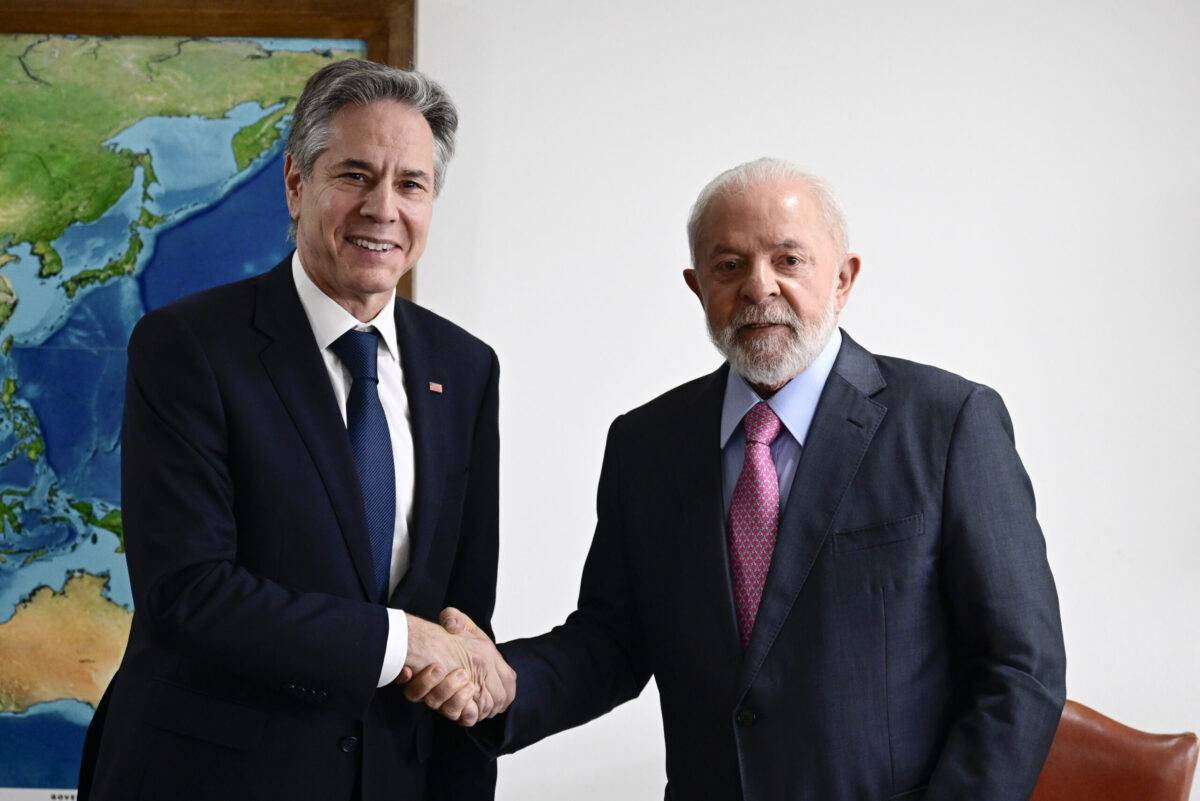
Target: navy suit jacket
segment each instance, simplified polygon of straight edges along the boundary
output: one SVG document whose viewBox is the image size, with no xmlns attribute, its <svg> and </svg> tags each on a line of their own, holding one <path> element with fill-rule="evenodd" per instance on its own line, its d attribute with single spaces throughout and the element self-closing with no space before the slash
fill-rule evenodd
<svg viewBox="0 0 1200 801">
<path fill-rule="evenodd" d="M 136 609 L 128 649 L 89 730 L 81 775 L 81 798 L 349 799 L 358 783 L 363 800 L 413 798 L 492 799 L 495 768 L 455 726 L 406 701 L 399 687 L 376 688 L 388 627 L 385 606 L 370 602 L 370 551 L 350 444 L 326 371 L 292 280 L 289 257 L 270 273 L 188 297 L 144 316 L 131 336 L 122 445 L 122 500 L 126 549 Z M 496 581 L 498 488 L 497 363 L 493 350 L 454 325 L 403 299 L 397 299 L 395 315 L 415 450 L 415 488 L 411 567 L 388 605 L 431 618 L 447 605 L 458 606 L 490 629 Z"/>
<path fill-rule="evenodd" d="M 811 425 L 785 510 L 751 641 L 743 652 L 735 620 L 723 517 L 719 425 L 728 367 L 682 386 L 615 420 L 609 433 L 598 495 L 598 523 L 582 579 L 578 609 L 553 632 L 502 646 L 519 679 L 517 698 L 498 726 L 485 726 L 475 735 L 499 753 L 515 750 L 555 732 L 584 722 L 637 695 L 652 674 L 659 689 L 666 744 L 667 797 L 676 801 L 883 801 L 1025 801 L 1033 787 L 1057 726 L 1065 694 L 1065 661 L 1056 594 L 1035 512 L 1032 489 L 1014 448 L 1010 419 L 997 393 L 946 372 L 899 359 L 874 357 L 846 336 Z"/>
</svg>

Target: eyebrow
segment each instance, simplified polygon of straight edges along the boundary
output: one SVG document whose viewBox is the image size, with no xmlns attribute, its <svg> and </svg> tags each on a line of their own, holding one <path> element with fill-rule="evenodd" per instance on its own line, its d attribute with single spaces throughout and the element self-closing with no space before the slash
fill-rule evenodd
<svg viewBox="0 0 1200 801">
<path fill-rule="evenodd" d="M 401 170 L 401 173 L 404 177 L 411 178 L 429 179 L 429 175 L 423 170 L 409 168 Z"/>
<path fill-rule="evenodd" d="M 809 247 L 805 244 L 796 240 L 786 239 L 775 244 L 773 249 L 780 250 L 797 250 L 808 255 L 809 251 Z"/>
<path fill-rule="evenodd" d="M 726 244 L 718 242 L 714 244 L 710 250 L 709 255 L 710 257 L 725 253 L 740 253 L 738 249 Z"/>
<path fill-rule="evenodd" d="M 772 250 L 796 250 L 808 255 L 810 254 L 810 248 L 804 243 L 797 240 L 789 239 L 785 239 L 772 245 Z M 739 249 L 723 243 L 718 242 L 713 245 L 710 252 L 709 257 L 724 253 L 740 253 Z"/>
<path fill-rule="evenodd" d="M 335 172 L 345 169 L 352 169 L 373 172 L 375 171 L 375 166 L 368 162 L 359 159 L 347 158 L 333 165 L 330 169 Z M 410 178 L 418 178 L 428 180 L 429 176 L 424 170 L 410 168 L 408 169 L 403 169 L 399 172 L 403 177 Z"/>
<path fill-rule="evenodd" d="M 335 171 L 348 168 L 371 171 L 375 168 L 368 162 L 357 159 L 349 158 L 332 165 L 331 170 Z"/>
</svg>

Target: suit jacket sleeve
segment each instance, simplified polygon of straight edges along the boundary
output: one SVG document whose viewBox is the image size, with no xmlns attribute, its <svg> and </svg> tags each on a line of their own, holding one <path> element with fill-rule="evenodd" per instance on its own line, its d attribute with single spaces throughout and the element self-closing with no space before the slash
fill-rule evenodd
<svg viewBox="0 0 1200 801">
<path fill-rule="evenodd" d="M 494 639 L 491 620 L 495 602 L 498 555 L 499 434 L 498 427 L 498 390 L 499 366 L 494 351 L 491 355 L 491 373 L 475 426 L 459 543 L 444 605 L 456 607 L 465 613 Z M 476 746 L 463 728 L 436 715 L 433 722 L 434 749 L 430 764 L 427 798 L 431 801 L 490 801 L 494 796 L 496 777 L 495 759 Z"/>
<path fill-rule="evenodd" d="M 610 427 L 598 491 L 596 530 L 584 569 L 577 609 L 559 626 L 544 635 L 505 643 L 500 649 L 519 676 L 516 700 L 491 726 L 476 727 L 479 743 L 493 753 L 510 753 L 550 735 L 584 723 L 639 695 L 651 673 L 630 579 L 621 522 L 622 496 L 620 473 L 622 417 Z"/>
<path fill-rule="evenodd" d="M 942 566 L 943 590 L 960 659 L 967 670 L 967 693 L 954 721 L 924 796 L 925 801 L 949 801 L 967 798 L 991 801 L 1027 801 L 1053 739 L 1065 699 L 1065 658 L 1056 591 L 1047 561 L 1044 539 L 1037 522 L 1031 484 L 1014 448 L 1011 420 L 996 392 L 980 385 L 961 406 L 951 440 L 945 478 Z"/>
<path fill-rule="evenodd" d="M 220 385 L 200 342 L 171 310 L 160 310 L 142 318 L 130 339 L 122 445 L 123 512 L 128 563 L 139 615 L 161 639 L 183 655 L 264 686 L 286 692 L 302 686 L 306 700 L 361 717 L 374 692 L 380 670 L 388 626 L 384 607 L 319 592 L 303 592 L 251 573 L 236 562 L 240 539 L 248 534 L 238 530 L 235 512 L 237 499 L 228 464 L 228 451 L 238 444 L 228 441 L 222 394 L 238 388 Z"/>
</svg>

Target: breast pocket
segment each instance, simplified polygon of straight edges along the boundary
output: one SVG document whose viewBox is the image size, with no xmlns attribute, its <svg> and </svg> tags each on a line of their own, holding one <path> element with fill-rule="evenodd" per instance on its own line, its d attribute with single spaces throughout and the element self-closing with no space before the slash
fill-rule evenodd
<svg viewBox="0 0 1200 801">
<path fill-rule="evenodd" d="M 919 513 L 883 523 L 836 532 L 833 540 L 835 553 L 848 553 L 890 546 L 919 537 L 926 533 L 923 515 Z"/>
</svg>

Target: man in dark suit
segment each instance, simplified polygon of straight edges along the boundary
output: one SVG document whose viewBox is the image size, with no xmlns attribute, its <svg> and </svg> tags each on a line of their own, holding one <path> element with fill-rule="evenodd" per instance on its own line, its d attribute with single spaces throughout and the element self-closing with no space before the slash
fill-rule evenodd
<svg viewBox="0 0 1200 801">
<path fill-rule="evenodd" d="M 394 294 L 397 282 L 424 251 L 433 202 L 453 150 L 457 112 L 440 87 L 418 74 L 351 59 L 328 66 L 311 78 L 297 104 L 286 149 L 285 184 L 298 250 L 269 274 L 195 295 L 144 316 L 131 337 L 122 447 L 123 516 L 136 609 L 128 650 L 88 732 L 80 798 L 302 799 L 493 798 L 495 766 L 466 739 L 463 730 L 408 702 L 393 682 L 402 669 L 444 664 L 465 722 L 504 709 L 515 686 L 512 672 L 483 641 L 455 637 L 427 619 L 447 604 L 461 605 L 487 630 L 495 595 L 498 491 L 497 362 L 493 350 L 463 330 Z"/>
<path fill-rule="evenodd" d="M 505 715 L 474 730 L 496 752 L 509 752 L 597 716 L 638 694 L 652 674 L 659 688 L 666 741 L 667 797 L 676 801 L 883 801 L 1020 801 L 1029 797 L 1054 734 L 1065 697 L 1065 662 L 1057 599 L 1028 479 L 1014 448 L 1010 419 L 996 392 L 936 368 L 870 354 L 836 327 L 859 272 L 859 257 L 847 252 L 844 222 L 824 185 L 782 161 L 761 160 L 724 172 L 701 193 L 688 226 L 693 262 L 684 279 L 703 305 L 712 337 L 728 364 L 616 419 L 610 430 L 599 487 L 598 524 L 582 578 L 578 610 L 550 633 L 500 646 L 521 677 L 519 696 Z M 419 673 L 405 692 L 436 707 L 444 690 Z M 486 639 L 459 613 L 453 629 Z"/>
</svg>

